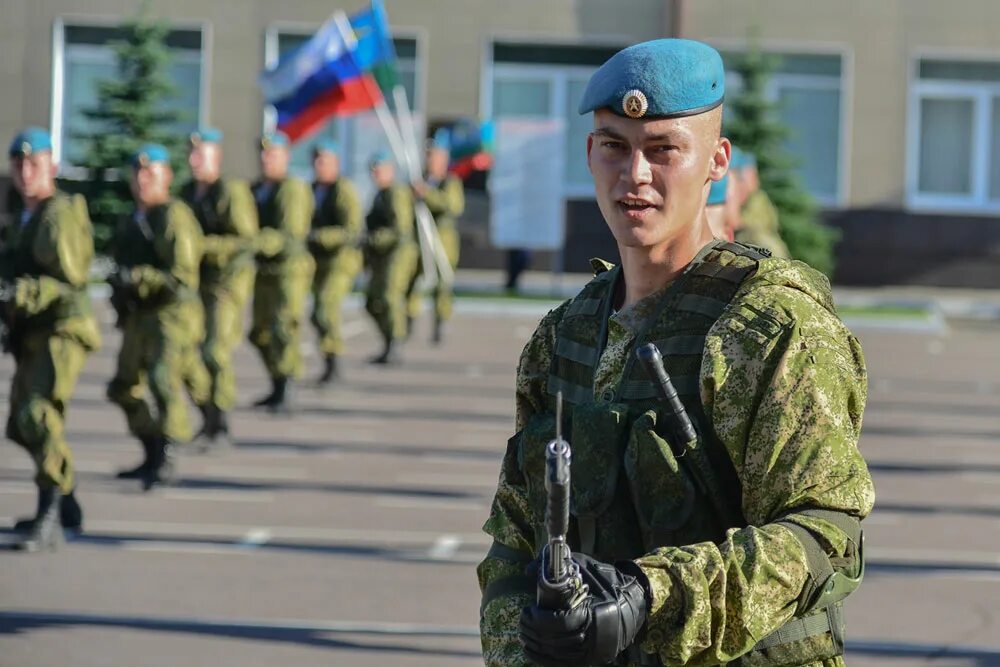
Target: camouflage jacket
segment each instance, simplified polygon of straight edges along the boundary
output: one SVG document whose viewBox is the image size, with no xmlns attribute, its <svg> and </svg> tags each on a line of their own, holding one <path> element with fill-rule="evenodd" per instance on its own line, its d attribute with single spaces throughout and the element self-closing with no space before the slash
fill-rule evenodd
<svg viewBox="0 0 1000 667">
<path fill-rule="evenodd" d="M 201 227 L 203 236 L 202 279 L 211 279 L 224 276 L 237 265 L 242 266 L 251 262 L 253 258 L 253 244 L 258 231 L 257 211 L 252 195 L 246 182 L 236 179 L 221 178 L 207 187 L 200 199 L 197 195 L 197 183 L 191 180 L 181 188 L 181 197 L 193 211 Z"/>
<path fill-rule="evenodd" d="M 836 524 L 796 513 L 805 508 L 833 511 L 861 519 L 871 511 L 875 491 L 857 445 L 868 382 L 860 345 L 836 316 L 827 279 L 802 263 L 762 258 L 755 273 L 744 281 L 707 334 L 701 354 L 696 390 L 702 416 L 733 464 L 742 493 L 740 503 L 745 525 L 728 529 L 716 539 L 647 544 L 634 540 L 623 547 L 608 544 L 629 541 L 627 526 L 641 513 L 627 493 L 603 509 L 597 524 L 598 557 L 635 559 L 652 583 L 652 607 L 639 641 L 643 652 L 655 654 L 663 665 L 715 665 L 735 661 L 792 618 L 801 604 L 810 578 L 809 553 L 789 524 L 798 524 L 812 533 L 831 559 L 848 557 L 848 536 Z M 494 547 L 477 568 L 484 601 L 480 617 L 485 664 L 498 667 L 528 665 L 518 641 L 518 618 L 521 608 L 534 600 L 531 590 L 512 590 L 496 596 L 486 595 L 494 581 L 519 576 L 541 547 L 538 536 L 543 514 L 526 478 L 523 454 L 516 435 L 508 444 L 492 509 L 483 529 L 494 538 Z M 516 424 L 520 435 L 537 417 L 551 411 L 550 382 L 557 342 L 556 330 L 574 304 L 573 299 L 546 315 L 521 354 L 516 384 Z M 612 384 L 620 382 L 635 344 L 637 324 L 664 302 L 666 289 L 612 316 L 593 376 L 593 398 L 596 403 Z M 841 657 L 783 663 L 840 665 Z M 668 487 L 655 499 L 669 510 L 674 499 Z M 574 452 L 574 478 L 581 463 Z M 610 438 L 608 450 L 621 446 Z"/>
<path fill-rule="evenodd" d="M 252 189 L 257 206 L 260 229 L 257 245 L 258 262 L 262 264 L 275 264 L 296 258 L 306 253 L 306 239 L 309 233 L 314 207 L 313 198 L 308 183 L 296 178 L 289 178 L 277 183 L 257 182 Z"/>
<path fill-rule="evenodd" d="M 443 180 L 438 182 L 428 181 L 426 191 L 424 195 L 424 200 L 438 227 L 455 226 L 458 217 L 464 212 L 465 205 L 464 188 L 462 181 L 455 176 L 449 175 Z"/>
<path fill-rule="evenodd" d="M 362 210 L 357 191 L 353 183 L 348 179 L 341 177 L 332 184 L 324 185 L 314 182 L 313 190 L 316 203 L 309 243 L 310 249 L 317 259 L 332 256 L 342 249 L 356 246 L 360 240 L 363 231 Z"/>
<path fill-rule="evenodd" d="M 376 193 L 370 210 L 366 217 L 367 236 L 366 247 L 368 252 L 380 255 L 387 254 L 403 245 L 415 242 L 414 209 L 413 198 L 409 187 L 401 184 L 394 184 Z"/>
<path fill-rule="evenodd" d="M 0 277 L 12 281 L 15 287 L 14 314 L 15 327 L 21 333 L 41 330 L 74 338 L 87 349 L 96 349 L 100 343 L 100 335 L 87 290 L 90 267 L 94 252 L 92 229 L 85 200 L 80 195 L 70 196 L 57 191 L 53 196 L 41 202 L 33 213 L 21 224 L 15 220 L 5 229 L 6 237 L 0 253 Z"/>
</svg>

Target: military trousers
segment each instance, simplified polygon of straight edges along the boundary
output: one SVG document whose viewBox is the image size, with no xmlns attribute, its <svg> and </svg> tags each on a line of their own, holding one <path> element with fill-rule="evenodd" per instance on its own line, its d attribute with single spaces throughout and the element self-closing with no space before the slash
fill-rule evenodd
<svg viewBox="0 0 1000 667">
<path fill-rule="evenodd" d="M 303 363 L 300 346 L 302 323 L 304 317 L 305 305 L 314 271 L 314 262 L 312 256 L 304 252 L 278 262 L 267 262 L 259 266 L 254 284 L 252 315 L 252 326 L 249 338 L 260 353 L 268 372 L 272 378 L 282 378 L 301 376 Z"/>
<path fill-rule="evenodd" d="M 318 334 L 320 351 L 325 355 L 341 355 L 345 349 L 341 329 L 343 300 L 350 293 L 357 275 L 360 271 L 362 262 L 360 251 L 352 247 L 345 247 L 330 255 L 316 255 L 316 271 L 312 286 L 313 300 L 313 308 L 311 320 Z"/>
<path fill-rule="evenodd" d="M 204 334 L 195 350 L 198 354 L 186 366 L 185 380 L 193 401 L 201 406 L 212 405 L 223 411 L 229 411 L 235 406 L 237 393 L 232 356 L 244 333 L 244 309 L 253 288 L 254 276 L 254 265 L 246 265 L 231 271 L 225 277 L 203 276 L 200 292 L 204 313 Z"/>
<path fill-rule="evenodd" d="M 415 274 L 419 251 L 416 243 L 409 242 L 398 245 L 386 253 L 369 252 L 368 261 L 371 272 L 366 301 L 366 310 L 371 315 L 384 339 L 388 341 L 405 338 L 407 331 L 407 293 Z"/>
<path fill-rule="evenodd" d="M 187 441 L 191 436 L 191 427 L 187 404 L 183 394 L 185 363 L 196 353 L 190 330 L 191 304 L 175 304 L 156 309 L 140 309 L 129 315 L 125 322 L 116 373 L 107 390 L 108 398 L 123 409 L 131 433 L 141 439 L 163 436 L 174 442 Z"/>
<path fill-rule="evenodd" d="M 36 484 L 41 488 L 57 487 L 64 493 L 72 492 L 75 482 L 71 451 L 65 439 L 65 420 L 67 407 L 87 355 L 87 349 L 79 342 L 71 338 L 44 332 L 27 333 L 20 341 L 10 392 L 10 406 L 6 430 L 7 437 L 27 450 L 36 465 Z"/>
<path fill-rule="evenodd" d="M 435 316 L 438 320 L 445 321 L 451 318 L 453 310 L 453 285 L 443 286 L 439 280 L 432 291 Z M 460 239 L 457 229 L 452 225 L 445 225 L 437 228 L 449 265 L 453 271 L 457 268 L 460 248 Z M 407 307 L 408 317 L 417 318 L 421 313 L 423 295 L 417 287 L 419 279 L 423 272 L 423 267 L 418 254 L 414 273 L 407 290 Z"/>
</svg>

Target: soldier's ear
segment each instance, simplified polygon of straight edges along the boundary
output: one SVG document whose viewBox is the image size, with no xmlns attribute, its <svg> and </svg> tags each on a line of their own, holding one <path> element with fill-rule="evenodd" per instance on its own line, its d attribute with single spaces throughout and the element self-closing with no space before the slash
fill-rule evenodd
<svg viewBox="0 0 1000 667">
<path fill-rule="evenodd" d="M 588 169 L 592 174 L 591 163 L 591 155 L 593 143 L 594 139 L 592 134 L 588 134 L 587 139 L 586 154 L 587 152 L 587 163 Z"/>
<path fill-rule="evenodd" d="M 57 176 L 59 169 L 59 163 L 52 161 L 50 164 L 50 168 L 51 176 L 53 179 Z"/>
</svg>

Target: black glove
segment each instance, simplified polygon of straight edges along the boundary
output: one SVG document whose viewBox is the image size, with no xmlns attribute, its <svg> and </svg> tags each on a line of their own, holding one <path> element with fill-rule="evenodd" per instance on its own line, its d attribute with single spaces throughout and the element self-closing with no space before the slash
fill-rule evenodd
<svg viewBox="0 0 1000 667">
<path fill-rule="evenodd" d="M 638 565 L 631 561 L 624 561 L 613 565 L 601 562 L 583 554 L 573 553 L 573 560 L 579 565 L 584 584 L 590 589 L 587 597 L 574 608 L 566 610 L 552 610 L 540 608 L 536 605 L 524 608 L 520 618 L 520 636 L 527 657 L 537 664 L 547 667 L 565 667 L 585 665 L 607 665 L 616 659 L 619 654 L 633 643 L 647 616 L 650 602 L 649 583 Z"/>
</svg>

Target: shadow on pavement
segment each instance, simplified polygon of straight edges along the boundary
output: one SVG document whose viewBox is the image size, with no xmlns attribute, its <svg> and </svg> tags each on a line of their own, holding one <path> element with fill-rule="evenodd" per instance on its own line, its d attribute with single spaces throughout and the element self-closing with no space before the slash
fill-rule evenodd
<svg viewBox="0 0 1000 667">
<path fill-rule="evenodd" d="M 934 514 L 949 515 L 977 516 L 991 518 L 1000 517 L 1000 508 L 977 506 L 953 506 L 898 504 L 876 502 L 875 512 L 930 515 Z"/>
<path fill-rule="evenodd" d="M 868 461 L 868 468 L 872 473 L 889 474 L 951 474 L 972 473 L 993 474 L 1000 475 L 1000 465 L 985 463 L 977 463 L 973 462 L 965 463 L 939 462 L 917 463 L 902 463 L 876 462 Z M 996 438 L 1000 441 L 1000 432 Z"/>
<path fill-rule="evenodd" d="M 1000 662 L 1000 650 L 981 647 L 971 647 L 956 645 L 934 645 L 899 642 L 865 641 L 848 641 L 846 645 L 848 659 L 855 655 L 862 655 L 888 657 L 905 657 L 929 659 L 953 659 L 972 660 L 968 667 L 996 667 Z"/>
<path fill-rule="evenodd" d="M 0 612 L 0 635 L 21 633 L 39 629 L 81 626 L 139 629 L 164 632 L 287 643 L 331 649 L 475 658 L 481 657 L 481 652 L 439 647 L 426 647 L 404 643 L 379 642 L 374 639 L 370 642 L 349 641 L 324 637 L 331 634 L 367 634 L 385 637 L 440 636 L 450 634 L 445 632 L 368 632 L 351 629 L 346 631 L 328 627 L 290 624 L 245 623 L 191 619 L 165 619 L 114 616 L 82 613 L 54 613 Z"/>
</svg>

